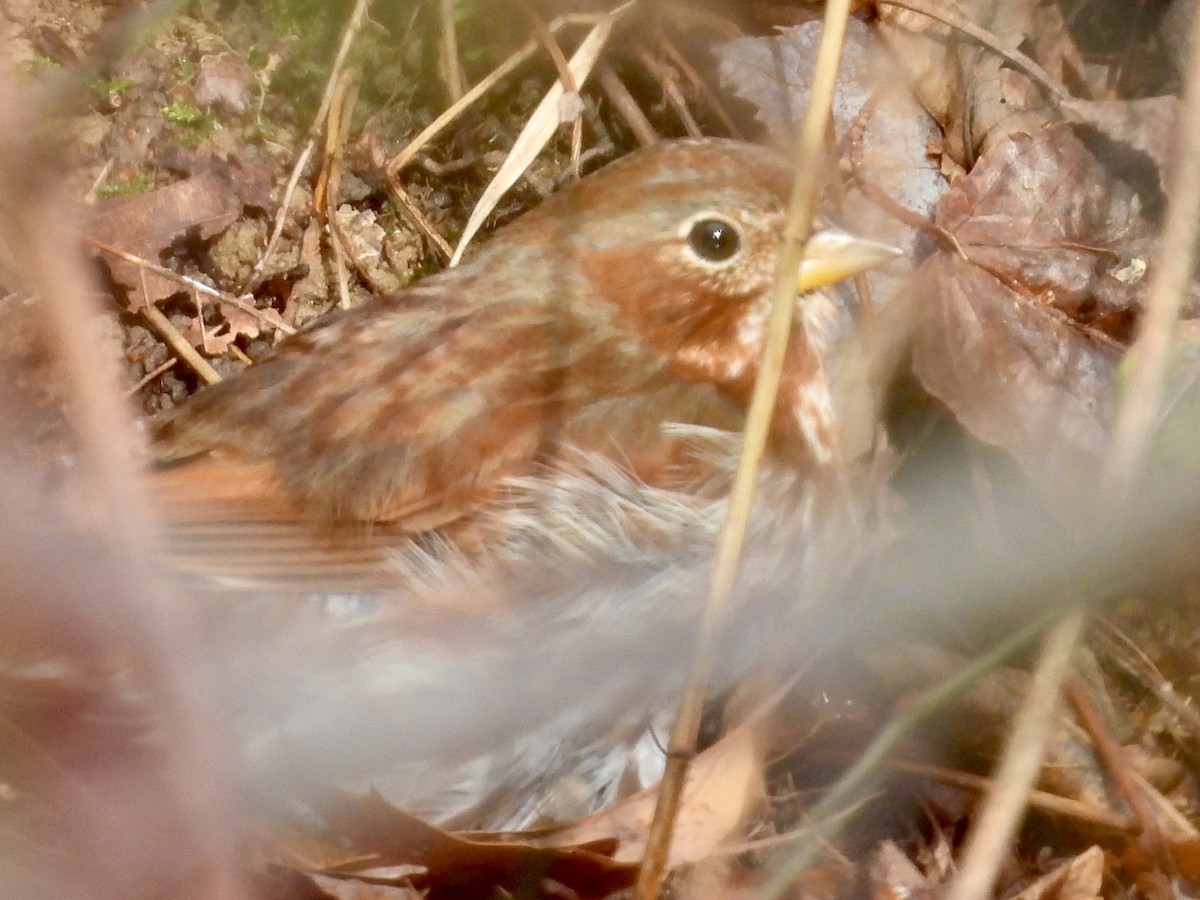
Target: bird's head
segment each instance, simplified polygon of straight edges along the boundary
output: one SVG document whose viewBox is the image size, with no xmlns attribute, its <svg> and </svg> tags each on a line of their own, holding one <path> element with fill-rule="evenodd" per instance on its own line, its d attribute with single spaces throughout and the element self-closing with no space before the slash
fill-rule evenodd
<svg viewBox="0 0 1200 900">
<path fill-rule="evenodd" d="M 633 328 L 650 348 L 664 355 L 678 375 L 725 384 L 752 382 L 763 340 L 783 237 L 792 177 L 789 163 L 764 148 L 727 140 L 701 139 L 667 142 L 614 163 L 543 205 L 509 232 L 513 238 L 536 245 L 543 256 L 529 264 L 553 267 L 556 255 L 583 279 L 573 289 L 582 291 L 586 303 L 597 299 L 615 308 L 617 317 Z M 802 310 L 806 293 L 893 258 L 897 250 L 821 225 L 808 242 L 805 261 L 795 275 L 798 312 Z"/>
</svg>

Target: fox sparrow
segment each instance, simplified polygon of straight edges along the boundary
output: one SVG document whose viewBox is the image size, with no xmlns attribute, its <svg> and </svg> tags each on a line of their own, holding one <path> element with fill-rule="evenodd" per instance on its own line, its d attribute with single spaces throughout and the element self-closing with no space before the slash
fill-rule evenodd
<svg viewBox="0 0 1200 900">
<path fill-rule="evenodd" d="M 760 147 L 708 139 L 673 142 L 640 151 L 585 179 L 504 229 L 464 264 L 353 310 L 332 315 L 281 344 L 270 358 L 197 394 L 158 427 L 157 494 L 165 505 L 173 562 L 226 584 L 263 588 L 286 609 L 255 625 L 242 590 L 218 620 L 218 648 L 245 641 L 245 668 L 231 676 L 230 694 L 246 704 L 244 761 L 255 790 L 282 779 L 284 798 L 317 784 L 370 782 L 409 810 L 438 821 L 492 828 L 576 815 L 610 799 L 631 770 L 652 779 L 662 753 L 647 726 L 671 707 L 682 680 L 733 446 L 756 376 L 791 180 L 788 166 Z M 815 235 L 797 279 L 797 317 L 771 430 L 771 468 L 796 483 L 831 453 L 829 412 L 820 383 L 831 302 L 807 291 L 894 255 L 891 249 L 829 229 Z M 314 606 L 288 602 L 288 588 L 365 602 L 367 627 L 304 623 Z M 750 581 L 804 564 L 782 513 L 772 514 L 766 564 L 744 570 Z M 732 673 L 753 664 L 763 643 L 743 630 L 724 660 Z M 756 606 L 749 630 L 770 628 L 771 617 Z M 246 693 L 251 684 L 269 698 L 258 711 Z M 742 584 L 749 594 L 763 596 L 771 586 Z M 278 653 L 299 660 L 269 666 Z"/>
<path fill-rule="evenodd" d="M 580 460 L 604 460 L 640 485 L 697 494 L 711 478 L 693 431 L 739 429 L 757 371 L 791 178 L 787 164 L 761 148 L 725 139 L 672 141 L 632 154 L 569 188 L 501 231 L 463 265 L 350 311 L 333 314 L 281 344 L 270 357 L 226 381 L 205 388 L 156 428 L 159 459 L 176 463 L 159 474 L 158 492 L 176 529 L 175 554 L 187 564 L 228 575 L 351 589 L 378 576 L 384 551 L 401 537 L 432 533 L 461 549 L 496 539 L 496 524 L 516 483 L 579 472 Z M 893 250 L 831 229 L 815 234 L 797 278 L 799 327 L 793 332 L 770 436 L 770 457 L 788 467 L 802 468 L 829 455 L 830 414 L 812 382 L 822 376 L 821 324 L 803 293 L 890 258 Z"/>
</svg>

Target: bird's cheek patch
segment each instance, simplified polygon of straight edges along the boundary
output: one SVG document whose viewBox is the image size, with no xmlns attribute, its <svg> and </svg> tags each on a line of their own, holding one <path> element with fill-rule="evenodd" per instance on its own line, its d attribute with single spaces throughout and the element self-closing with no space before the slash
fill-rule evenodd
<svg viewBox="0 0 1200 900">
<path fill-rule="evenodd" d="M 722 383 L 744 379 L 757 349 L 738 339 L 738 331 L 751 298 L 729 294 L 710 279 L 697 279 L 694 273 L 665 262 L 674 248 L 666 247 L 649 257 L 658 264 L 647 264 L 645 254 L 633 254 L 615 250 L 590 254 L 579 262 L 590 285 L 617 309 L 617 315 L 649 348 L 666 356 L 677 373 L 685 378 Z"/>
</svg>

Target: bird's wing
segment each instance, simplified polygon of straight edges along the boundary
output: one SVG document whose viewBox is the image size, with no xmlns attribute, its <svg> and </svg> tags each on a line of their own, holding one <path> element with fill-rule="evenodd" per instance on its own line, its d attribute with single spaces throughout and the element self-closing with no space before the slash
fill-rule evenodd
<svg viewBox="0 0 1200 900">
<path fill-rule="evenodd" d="M 315 520 L 331 522 L 389 523 L 409 531 L 423 531 L 464 514 L 500 478 L 526 467 L 546 438 L 546 422 L 564 389 L 562 372 L 583 352 L 575 340 L 559 340 L 548 324 L 514 302 L 465 308 L 452 291 L 409 291 L 352 313 L 332 317 L 288 341 L 272 357 L 231 379 L 201 391 L 157 429 L 159 459 L 172 460 L 207 454 L 230 464 L 260 464 L 268 480 Z M 594 391 L 572 375 L 571 391 Z"/>
<path fill-rule="evenodd" d="M 157 430 L 160 459 L 175 464 L 154 473 L 153 493 L 160 498 L 173 558 L 187 568 L 273 582 L 293 577 L 310 590 L 316 578 L 340 586 L 376 581 L 396 543 L 423 532 L 453 530 L 494 500 L 505 479 L 538 473 L 561 447 L 604 454 L 653 481 L 674 463 L 674 452 L 662 446 L 661 422 L 701 418 L 706 403 L 727 404 L 708 386 L 681 386 L 624 331 L 601 320 L 580 321 L 547 304 L 541 316 L 529 302 L 490 304 L 464 309 L 442 291 L 417 289 L 391 298 L 383 308 L 337 316 L 291 339 L 271 358 L 196 395 Z"/>
</svg>

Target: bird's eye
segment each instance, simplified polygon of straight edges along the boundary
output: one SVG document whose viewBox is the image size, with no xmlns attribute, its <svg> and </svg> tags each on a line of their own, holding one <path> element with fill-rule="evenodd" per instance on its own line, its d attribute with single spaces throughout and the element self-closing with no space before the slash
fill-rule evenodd
<svg viewBox="0 0 1200 900">
<path fill-rule="evenodd" d="M 701 259 L 713 262 L 723 262 L 732 258 L 740 249 L 740 236 L 734 225 L 727 221 L 716 218 L 705 218 L 695 223 L 691 228 L 687 238 L 689 246 Z"/>
</svg>

